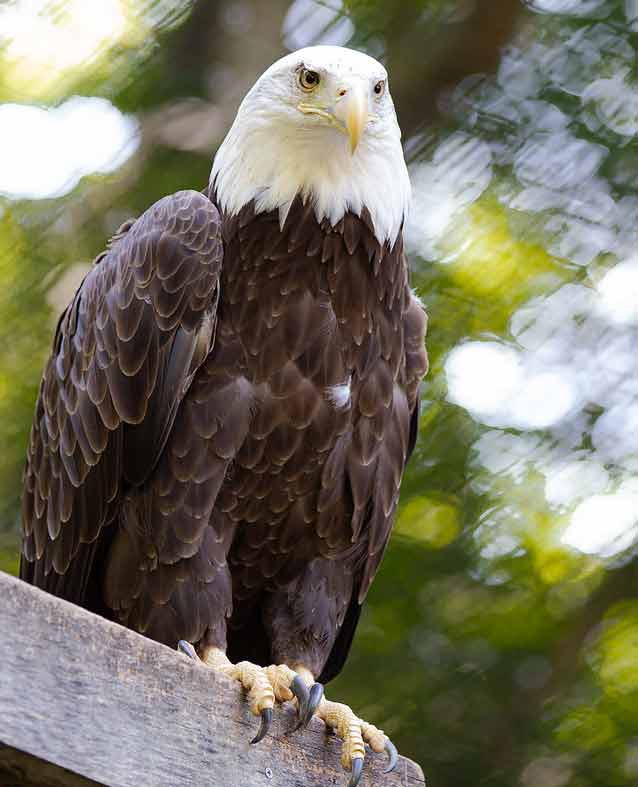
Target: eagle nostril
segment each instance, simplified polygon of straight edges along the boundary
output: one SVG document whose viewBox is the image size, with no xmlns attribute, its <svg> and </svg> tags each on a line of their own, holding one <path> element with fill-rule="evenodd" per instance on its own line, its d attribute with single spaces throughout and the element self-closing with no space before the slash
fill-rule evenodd
<svg viewBox="0 0 638 787">
<path fill-rule="evenodd" d="M 337 91 L 337 94 L 339 98 L 343 97 L 347 93 L 347 89 L 346 88 L 342 88 Z"/>
</svg>

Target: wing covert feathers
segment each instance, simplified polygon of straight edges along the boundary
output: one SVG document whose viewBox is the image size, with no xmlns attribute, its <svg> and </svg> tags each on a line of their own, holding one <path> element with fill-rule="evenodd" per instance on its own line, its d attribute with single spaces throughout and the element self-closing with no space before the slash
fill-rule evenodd
<svg viewBox="0 0 638 787">
<path fill-rule="evenodd" d="M 58 323 L 52 351 L 43 374 L 28 448 L 22 503 L 23 542 L 22 577 L 81 603 L 91 562 L 84 555 L 81 566 L 71 565 L 80 545 L 92 545 L 112 518 L 124 487 L 142 483 L 151 472 L 167 438 L 179 404 L 210 347 L 213 335 L 222 250 L 219 212 L 208 198 L 194 191 L 182 191 L 158 201 L 136 221 L 127 222 L 98 259 Z"/>
</svg>

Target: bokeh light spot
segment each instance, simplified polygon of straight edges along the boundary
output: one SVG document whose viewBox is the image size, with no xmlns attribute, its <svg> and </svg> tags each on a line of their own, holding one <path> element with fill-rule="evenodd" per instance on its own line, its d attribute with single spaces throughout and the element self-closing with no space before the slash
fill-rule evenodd
<svg viewBox="0 0 638 787">
<path fill-rule="evenodd" d="M 410 501 L 403 507 L 396 526 L 396 531 L 404 535 L 418 540 L 425 545 L 435 549 L 443 548 L 456 539 L 461 529 L 460 515 L 458 509 L 453 505 L 434 499 L 426 497 L 419 497 Z"/>
</svg>

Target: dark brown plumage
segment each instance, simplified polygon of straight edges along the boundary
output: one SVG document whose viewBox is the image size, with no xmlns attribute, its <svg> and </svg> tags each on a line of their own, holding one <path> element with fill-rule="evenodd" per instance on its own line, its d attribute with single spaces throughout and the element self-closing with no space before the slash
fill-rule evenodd
<svg viewBox="0 0 638 787">
<path fill-rule="evenodd" d="M 278 211 L 255 215 L 251 202 L 236 217 L 221 217 L 209 195 L 186 191 L 162 199 L 135 222 L 126 224 L 94 266 L 59 322 L 37 402 L 24 479 L 21 577 L 45 589 L 99 612 L 175 648 L 179 639 L 226 648 L 231 658 L 267 663 L 303 663 L 326 681 L 341 669 L 365 598 L 386 547 L 396 509 L 403 469 L 414 444 L 418 414 L 417 386 L 426 369 L 425 313 L 410 291 L 401 237 L 391 249 L 375 240 L 369 216 L 348 214 L 333 228 L 298 197 L 281 229 Z"/>
</svg>

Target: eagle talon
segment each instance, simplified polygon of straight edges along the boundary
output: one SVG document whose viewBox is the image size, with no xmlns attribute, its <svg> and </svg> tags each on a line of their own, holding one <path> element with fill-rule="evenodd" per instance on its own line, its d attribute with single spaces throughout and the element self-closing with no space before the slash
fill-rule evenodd
<svg viewBox="0 0 638 787">
<path fill-rule="evenodd" d="M 193 660 L 199 662 L 200 659 L 194 648 L 191 643 L 184 640 L 179 640 L 177 650 L 183 653 Z"/>
<path fill-rule="evenodd" d="M 398 751 L 397 749 L 390 739 L 386 737 L 385 742 L 385 750 L 388 756 L 388 766 L 385 768 L 384 773 L 388 773 L 392 771 L 396 768 L 398 761 Z"/>
<path fill-rule="evenodd" d="M 260 712 L 261 721 L 259 730 L 256 736 L 250 741 L 251 745 L 257 744 L 265 737 L 269 730 L 273 717 L 273 708 L 265 708 Z"/>
<path fill-rule="evenodd" d="M 348 787 L 357 787 L 360 781 L 362 775 L 364 762 L 363 758 L 357 758 L 352 760 L 351 778 L 348 783 Z"/>
<path fill-rule="evenodd" d="M 290 730 L 288 734 L 291 734 L 300 729 L 307 714 L 309 699 L 309 691 L 307 686 L 303 679 L 298 675 L 296 675 L 291 684 L 290 689 L 295 697 L 297 698 L 298 704 L 297 722 L 295 724 Z"/>
<path fill-rule="evenodd" d="M 324 689 L 322 683 L 314 683 L 310 689 L 309 694 L 307 707 L 303 717 L 301 726 L 305 729 L 307 728 L 322 700 L 324 695 Z"/>
</svg>

